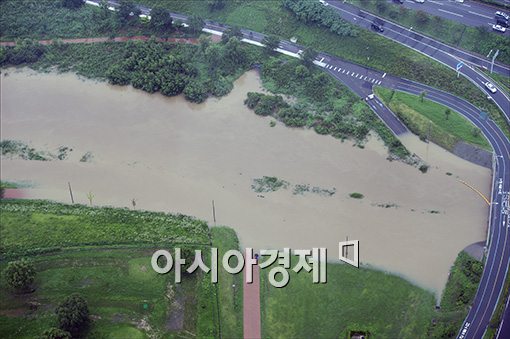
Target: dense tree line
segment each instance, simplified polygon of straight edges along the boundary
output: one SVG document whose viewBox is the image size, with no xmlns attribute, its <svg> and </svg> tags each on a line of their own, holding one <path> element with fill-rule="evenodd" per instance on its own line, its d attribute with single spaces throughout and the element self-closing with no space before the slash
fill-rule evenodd
<svg viewBox="0 0 510 339">
<path fill-rule="evenodd" d="M 348 23 L 344 20 L 336 13 L 331 9 L 322 5 L 319 1 L 297 0 L 284 0 L 283 2 L 284 6 L 292 11 L 298 19 L 310 24 L 322 25 L 328 28 L 332 32 L 342 36 L 355 36 L 358 34 L 358 30 L 355 26 Z"/>
<path fill-rule="evenodd" d="M 199 103 L 204 101 L 209 95 L 222 96 L 230 92 L 232 88 L 232 80 L 227 80 L 228 77 L 233 75 L 241 70 L 245 70 L 249 65 L 249 55 L 246 50 L 246 46 L 241 45 L 238 39 L 234 37 L 224 44 L 211 44 L 206 40 L 199 46 L 174 46 L 157 42 L 153 40 L 146 43 L 130 43 L 126 45 L 124 57 L 121 61 L 111 66 L 106 76 L 111 84 L 122 85 L 130 84 L 134 87 L 152 93 L 158 91 L 167 96 L 177 95 L 183 93 L 188 100 Z M 206 72 L 201 66 L 206 65 Z"/>
</svg>

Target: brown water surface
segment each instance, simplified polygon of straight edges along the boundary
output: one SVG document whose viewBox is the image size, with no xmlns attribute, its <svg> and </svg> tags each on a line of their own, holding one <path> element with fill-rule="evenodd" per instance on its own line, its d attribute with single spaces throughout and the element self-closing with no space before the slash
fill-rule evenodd
<svg viewBox="0 0 510 339">
<path fill-rule="evenodd" d="M 181 97 L 168 98 L 158 94 L 151 95 L 128 87 L 116 87 L 79 78 L 72 74 L 39 74 L 29 71 L 8 70 L 9 76 L 2 76 L 1 130 L 3 139 L 24 140 L 37 149 L 53 150 L 62 145 L 73 147 L 70 159 L 47 162 L 2 159 L 2 180 L 28 180 L 37 183 L 37 188 L 31 191 L 31 197 L 69 202 L 67 182 L 71 182 L 76 202 L 88 203 L 87 192 L 93 192 L 93 204 L 131 207 L 131 200 L 136 198 L 137 208 L 185 213 L 207 220 L 212 224 L 211 200 L 215 200 L 217 224 L 232 226 L 238 233 L 243 246 L 259 248 L 295 248 L 328 247 L 330 260 L 338 257 L 338 243 L 347 237 L 360 240 L 360 261 L 399 274 L 436 293 L 442 292 L 451 265 L 459 251 L 469 244 L 485 239 L 488 208 L 484 201 L 456 179 L 461 178 L 488 195 L 491 171 L 467 162 L 433 145 L 423 154 L 425 145 L 412 135 L 404 138 L 410 149 L 427 158 L 432 167 L 426 175 L 406 164 L 386 160 L 386 151 L 380 141 L 373 137 L 363 150 L 328 136 L 321 136 L 310 130 L 287 128 L 279 123 L 274 127 L 268 126 L 271 119 L 257 116 L 242 104 L 247 92 L 261 90 L 256 72 L 248 72 L 237 81 L 231 94 L 221 99 L 211 99 L 201 105 L 190 104 Z M 252 180 L 266 175 L 281 178 L 293 184 L 307 184 L 324 188 L 336 188 L 336 194 L 329 198 L 315 194 L 293 195 L 292 188 L 271 193 L 256 194 L 251 188 Z M 78 162 L 82 155 L 90 151 L 93 155 L 92 162 Z M 361 192 L 366 198 L 359 200 L 347 196 L 353 192 Z M 379 204 L 397 205 L 386 208 Z"/>
</svg>

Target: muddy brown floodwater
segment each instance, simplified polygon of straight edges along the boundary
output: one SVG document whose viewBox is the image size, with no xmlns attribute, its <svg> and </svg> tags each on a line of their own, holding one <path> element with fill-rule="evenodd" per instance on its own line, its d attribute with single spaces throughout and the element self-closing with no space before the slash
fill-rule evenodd
<svg viewBox="0 0 510 339">
<path fill-rule="evenodd" d="M 488 208 L 481 198 L 456 179 L 463 179 L 487 195 L 490 184 L 490 171 L 460 159 L 432 145 L 427 148 L 413 136 L 405 136 L 405 143 L 432 164 L 429 173 L 423 174 L 412 166 L 386 160 L 386 151 L 380 141 L 373 137 L 363 149 L 327 136 L 321 136 L 310 130 L 288 128 L 279 123 L 274 127 L 268 126 L 271 119 L 257 116 L 242 104 L 247 92 L 262 89 L 256 72 L 248 72 L 237 81 L 231 94 L 221 99 L 210 99 L 203 105 L 190 104 L 181 97 L 168 98 L 158 94 L 151 95 L 129 87 L 117 87 L 82 79 L 72 74 L 38 74 L 31 71 L 9 69 L 9 76 L 2 75 L 2 117 L 1 126 L 2 138 L 22 140 L 39 149 L 54 150 L 63 144 L 74 149 L 68 160 L 47 162 L 2 159 L 2 180 L 35 182 L 36 188 L 30 193 L 33 198 L 46 198 L 69 203 L 67 181 L 71 182 L 76 201 L 87 204 L 87 192 L 94 193 L 94 204 L 130 207 L 132 199 L 136 199 L 137 208 L 188 214 L 206 220 L 212 225 L 211 201 L 215 200 L 217 224 L 232 226 L 238 233 L 243 246 L 258 248 L 300 248 L 327 247 L 329 260 L 338 259 L 338 242 L 347 238 L 360 240 L 360 259 L 363 263 L 399 274 L 439 295 L 445 285 L 449 269 L 458 253 L 467 245 L 485 239 Z M 293 195 L 291 188 L 271 193 L 257 194 L 251 190 L 252 179 L 273 175 L 292 183 L 337 189 L 331 198 L 314 194 Z M 85 152 L 93 152 L 92 162 L 78 162 Z M 360 200 L 349 198 L 350 192 L 361 192 L 365 197 Z M 397 205 L 389 208 L 379 207 L 380 204 Z"/>
</svg>

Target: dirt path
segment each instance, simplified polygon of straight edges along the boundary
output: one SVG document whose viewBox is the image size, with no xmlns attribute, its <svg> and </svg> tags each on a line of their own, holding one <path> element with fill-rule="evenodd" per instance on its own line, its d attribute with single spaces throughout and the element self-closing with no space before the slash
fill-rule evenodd
<svg viewBox="0 0 510 339">
<path fill-rule="evenodd" d="M 259 267 L 258 265 L 253 265 L 253 283 L 250 284 L 246 283 L 246 274 L 244 274 L 243 305 L 243 318 L 244 338 L 247 339 L 261 338 L 261 330 L 260 307 L 260 290 Z"/>
<path fill-rule="evenodd" d="M 133 36 L 131 37 L 116 37 L 112 39 L 108 37 L 86 38 L 64 39 L 59 39 L 64 43 L 72 44 L 83 43 L 91 43 L 114 42 L 139 41 L 147 41 L 152 37 L 144 36 Z M 198 44 L 198 39 L 192 38 L 156 38 L 157 41 L 162 42 L 181 43 L 194 44 Z M 5 42 L 0 42 L 0 46 L 15 46 L 17 42 L 13 41 L 3 41 Z M 44 45 L 49 45 L 53 44 L 56 40 L 39 40 L 38 43 Z M 212 39 L 213 42 L 217 42 L 214 35 Z"/>
</svg>

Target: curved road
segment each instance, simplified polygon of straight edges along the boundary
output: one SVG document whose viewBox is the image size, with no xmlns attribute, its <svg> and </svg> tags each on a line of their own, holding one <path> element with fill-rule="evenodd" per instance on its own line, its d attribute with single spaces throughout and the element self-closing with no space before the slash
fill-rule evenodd
<svg viewBox="0 0 510 339">
<path fill-rule="evenodd" d="M 382 73 L 320 52 L 315 62 L 337 79 L 344 83 L 359 96 L 363 98 L 372 93 L 373 85 L 379 85 L 414 94 L 427 91 L 427 98 L 447 106 L 463 115 L 481 130 L 494 149 L 493 183 L 489 219 L 488 239 L 489 243 L 488 252 L 481 281 L 471 308 L 458 334 L 458 339 L 481 338 L 485 332 L 503 289 L 505 278 L 510 265 L 510 227 L 509 220 L 510 208 L 509 203 L 510 181 L 510 141 L 491 119 L 486 119 L 480 115 L 480 110 L 466 101 L 443 91 L 421 84 Z M 397 136 L 407 130 L 395 115 L 378 100 L 367 100 L 370 107 Z M 426 45 L 421 52 L 452 67 L 458 62 L 458 58 L 440 49 L 442 44 L 434 42 L 434 47 Z M 499 91 L 492 97 L 509 120 L 510 115 L 510 99 Z M 280 41 L 279 52 L 299 53 L 304 47 L 285 41 Z M 500 327 L 498 338 L 510 338 L 508 320 L 508 306 L 505 313 L 505 318 Z M 242 30 L 245 39 L 260 44 L 265 36 L 259 33 L 247 30 Z M 220 33 L 228 26 L 206 20 L 205 30 Z M 478 85 L 480 73 L 473 68 L 467 67 L 463 74 Z M 337 7 L 352 23 L 354 14 L 348 10 Z M 170 13 L 171 17 L 186 21 L 188 16 L 176 13 Z M 421 40 L 405 38 L 408 44 L 419 45 Z M 149 15 L 150 8 L 139 6 L 143 14 Z M 508 74 L 508 66 L 501 66 L 498 71 Z M 97 6 L 99 1 L 95 0 L 86 3 L 93 3 Z M 110 1 L 111 6 L 117 6 L 116 2 Z M 328 2 L 338 4 L 338 0 Z M 388 26 L 385 32 L 389 31 Z"/>
</svg>

